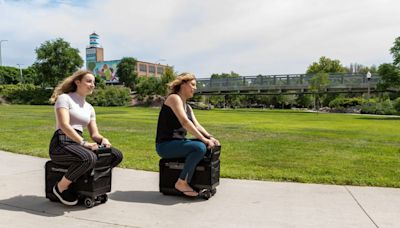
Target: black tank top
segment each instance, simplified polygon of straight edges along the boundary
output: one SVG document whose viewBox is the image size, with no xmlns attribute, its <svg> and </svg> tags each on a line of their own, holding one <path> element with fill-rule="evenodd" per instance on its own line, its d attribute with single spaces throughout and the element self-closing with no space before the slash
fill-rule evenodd
<svg viewBox="0 0 400 228">
<path fill-rule="evenodd" d="M 185 139 L 187 132 L 183 127 L 174 113 L 172 109 L 168 106 L 164 104 L 163 104 L 159 115 L 157 127 L 156 142 L 156 143 L 160 143 L 171 140 L 176 139 L 181 139 L 181 140 Z M 186 114 L 189 120 L 193 122 L 192 116 L 191 114 L 191 110 L 188 104 L 186 104 Z"/>
</svg>

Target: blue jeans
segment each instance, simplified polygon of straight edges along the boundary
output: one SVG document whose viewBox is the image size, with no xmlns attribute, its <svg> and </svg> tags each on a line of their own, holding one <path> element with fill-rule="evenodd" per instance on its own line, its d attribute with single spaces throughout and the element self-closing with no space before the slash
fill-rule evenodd
<svg viewBox="0 0 400 228">
<path fill-rule="evenodd" d="M 187 139 L 183 140 L 173 140 L 160 143 L 156 144 L 156 151 L 161 158 L 171 159 L 169 158 L 185 158 L 185 163 L 182 171 L 179 177 L 180 179 L 185 180 L 190 183 L 192 177 L 195 169 L 197 165 L 203 158 L 206 153 L 207 149 L 206 145 L 202 142 L 197 140 L 192 140 Z"/>
</svg>

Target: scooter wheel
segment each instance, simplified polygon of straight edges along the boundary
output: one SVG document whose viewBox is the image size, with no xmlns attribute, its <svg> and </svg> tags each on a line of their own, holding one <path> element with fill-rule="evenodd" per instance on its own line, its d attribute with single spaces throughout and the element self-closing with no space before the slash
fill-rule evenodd
<svg viewBox="0 0 400 228">
<path fill-rule="evenodd" d="M 88 208 L 92 208 L 95 204 L 94 200 L 88 197 L 87 196 L 84 200 L 84 205 Z"/>
<path fill-rule="evenodd" d="M 101 199 L 101 203 L 104 203 L 108 201 L 108 196 L 109 195 L 105 194 L 101 196 L 102 198 Z"/>
<path fill-rule="evenodd" d="M 207 189 L 204 189 L 199 192 L 199 196 L 204 199 L 207 200 L 212 197 L 212 193 Z"/>
</svg>

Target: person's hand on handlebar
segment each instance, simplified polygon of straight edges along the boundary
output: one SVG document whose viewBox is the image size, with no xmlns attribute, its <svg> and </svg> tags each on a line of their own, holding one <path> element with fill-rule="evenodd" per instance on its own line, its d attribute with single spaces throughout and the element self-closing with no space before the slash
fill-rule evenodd
<svg viewBox="0 0 400 228">
<path fill-rule="evenodd" d="M 210 149 L 214 147 L 215 145 L 214 141 L 211 139 L 206 139 L 204 143 L 205 143 L 208 149 Z"/>
<path fill-rule="evenodd" d="M 215 145 L 220 145 L 220 142 L 215 138 L 211 136 L 210 139 L 211 140 L 213 141 Z"/>
<path fill-rule="evenodd" d="M 99 147 L 97 143 L 95 143 L 85 142 L 83 146 L 88 149 L 92 150 L 93 151 L 98 149 Z"/>
<path fill-rule="evenodd" d="M 107 138 L 103 138 L 101 142 L 101 145 L 105 146 L 103 147 L 110 148 L 111 146 L 111 144 Z"/>
</svg>

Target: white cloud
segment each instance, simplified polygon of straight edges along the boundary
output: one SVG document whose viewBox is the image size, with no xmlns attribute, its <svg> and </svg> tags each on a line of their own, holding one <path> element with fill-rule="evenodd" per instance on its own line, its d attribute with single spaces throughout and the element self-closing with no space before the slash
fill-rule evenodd
<svg viewBox="0 0 400 228">
<path fill-rule="evenodd" d="M 366 65 L 378 65 L 392 60 L 389 51 L 395 38 L 399 36 L 400 16 L 397 11 L 400 2 L 393 0 L 358 0 L 350 1 L 338 0 L 334 1 L 322 0 L 251 0 L 247 1 L 225 0 L 216 1 L 208 0 L 199 1 L 189 0 L 159 0 L 113 1 L 109 0 L 93 1 L 64 0 L 4 1 L 0 2 L 0 21 L 4 22 L 0 28 L 0 39 L 10 40 L 3 46 L 3 64 L 13 65 L 17 63 L 32 64 L 35 59 L 34 49 L 47 40 L 62 37 L 74 47 L 79 48 L 83 57 L 89 34 L 95 31 L 100 35 L 100 41 L 105 50 L 105 57 L 109 60 L 130 56 L 145 61 L 155 61 L 166 58 L 166 63 L 175 66 L 177 71 L 190 71 L 204 78 L 213 73 L 229 72 L 232 70 L 243 75 L 299 73 L 303 73 L 310 64 L 321 56 L 339 59 L 345 66 L 355 62 Z"/>
</svg>

